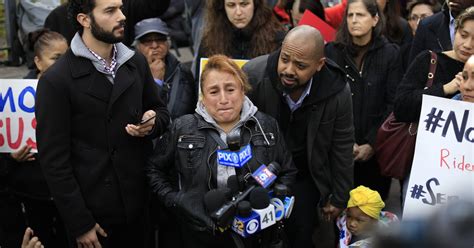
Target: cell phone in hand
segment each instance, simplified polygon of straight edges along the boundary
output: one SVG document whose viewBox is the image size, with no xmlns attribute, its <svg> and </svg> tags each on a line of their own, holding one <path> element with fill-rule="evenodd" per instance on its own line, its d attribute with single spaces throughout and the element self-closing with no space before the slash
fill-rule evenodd
<svg viewBox="0 0 474 248">
<path fill-rule="evenodd" d="M 148 122 L 156 117 L 156 115 L 153 116 L 148 118 L 140 121 L 138 124 L 138 125 L 142 125 Z"/>
</svg>

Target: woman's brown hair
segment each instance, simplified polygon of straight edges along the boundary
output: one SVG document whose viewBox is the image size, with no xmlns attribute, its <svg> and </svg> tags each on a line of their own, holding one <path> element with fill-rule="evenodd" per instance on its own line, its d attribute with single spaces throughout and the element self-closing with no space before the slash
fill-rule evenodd
<svg viewBox="0 0 474 248">
<path fill-rule="evenodd" d="M 205 51 L 205 56 L 210 56 L 216 54 L 223 54 L 228 56 L 232 56 L 231 51 L 234 38 L 232 30 L 235 29 L 226 14 L 225 7 L 225 0 L 207 0 L 206 9 L 206 25 L 203 33 L 202 44 Z M 251 35 L 251 45 L 246 54 L 246 58 L 253 58 L 265 54 L 270 53 L 278 47 L 276 40 L 277 33 L 284 30 L 282 25 L 278 21 L 270 8 L 266 5 L 265 0 L 251 0 L 254 4 L 254 12 L 253 17 L 249 24 L 241 31 Z"/>
</svg>

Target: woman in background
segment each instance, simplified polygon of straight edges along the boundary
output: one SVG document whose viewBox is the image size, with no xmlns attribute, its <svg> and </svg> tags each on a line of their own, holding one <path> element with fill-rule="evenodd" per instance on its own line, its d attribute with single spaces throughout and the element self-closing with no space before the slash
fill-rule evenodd
<svg viewBox="0 0 474 248">
<path fill-rule="evenodd" d="M 325 51 L 326 57 L 334 61 L 345 71 L 352 93 L 353 111 L 355 132 L 354 159 L 354 186 L 365 185 L 379 192 L 383 200 L 388 196 L 391 179 L 381 176 L 375 156 L 374 146 L 377 131 L 383 121 L 392 109 L 396 88 L 402 76 L 398 46 L 388 41 L 383 35 L 383 15 L 380 11 L 375 0 L 349 0 L 342 25 L 337 33 L 335 41 L 327 45 Z"/>
<path fill-rule="evenodd" d="M 283 27 L 274 15 L 272 9 L 267 6 L 265 0 L 209 0 L 206 4 L 206 13 L 205 26 L 201 43 L 196 58 L 195 78 L 199 79 L 200 59 L 204 57 L 208 57 L 218 54 L 222 54 L 235 59 L 251 59 L 271 52 L 280 46 L 285 34 Z"/>
<path fill-rule="evenodd" d="M 453 50 L 436 53 L 436 71 L 433 76 L 433 82 L 431 87 L 425 87 L 428 77 L 429 69 L 432 62 L 432 58 L 431 52 L 427 50 L 419 54 L 413 61 L 408 69 L 397 90 L 397 94 L 394 107 L 394 114 L 397 121 L 404 122 L 418 122 L 420 116 L 423 94 L 447 98 L 452 98 L 458 93 L 460 83 L 462 79 L 461 73 L 466 62 L 474 53 L 474 7 L 470 7 L 457 17 L 455 23 L 455 33 L 453 45 Z M 402 192 L 402 204 L 407 191 L 409 174 L 403 183 Z"/>
<path fill-rule="evenodd" d="M 31 145 L 24 145 L 18 151 L 8 154 L 1 154 L 0 159 L 0 173 L 1 179 L 4 183 L 5 190 L 0 198 L 4 209 L 0 211 L 1 218 L 0 224 L 5 231 L 6 240 L 1 242 L 6 247 L 19 247 L 22 243 L 22 238 L 27 226 L 35 230 L 35 235 L 41 239 L 43 245 L 47 247 L 55 247 L 60 248 L 67 247 L 66 237 L 61 219 L 52 199 L 40 166 L 37 160 L 36 154 L 30 151 L 35 148 Z M 44 29 L 31 33 L 31 46 L 34 50 L 36 70 L 28 74 L 27 79 L 38 79 L 68 48 L 67 41 L 63 36 L 55 32 Z"/>
</svg>

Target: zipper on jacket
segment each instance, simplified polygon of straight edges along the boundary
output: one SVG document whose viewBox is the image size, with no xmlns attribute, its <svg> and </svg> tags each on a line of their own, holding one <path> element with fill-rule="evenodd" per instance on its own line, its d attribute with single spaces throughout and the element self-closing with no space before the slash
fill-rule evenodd
<svg viewBox="0 0 474 248">
<path fill-rule="evenodd" d="M 360 77 L 362 78 L 364 68 L 366 56 L 368 52 L 367 50 L 366 55 L 365 53 L 362 59 L 362 63 L 361 68 L 359 72 Z"/>
</svg>

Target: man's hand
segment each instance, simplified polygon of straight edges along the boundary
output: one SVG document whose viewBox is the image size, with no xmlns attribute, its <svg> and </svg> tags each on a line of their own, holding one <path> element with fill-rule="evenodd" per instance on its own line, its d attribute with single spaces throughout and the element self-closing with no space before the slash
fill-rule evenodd
<svg viewBox="0 0 474 248">
<path fill-rule="evenodd" d="M 368 144 L 363 144 L 365 145 L 361 145 L 357 146 L 357 151 L 355 152 L 353 152 L 355 156 L 354 159 L 356 161 L 366 161 L 370 159 L 374 154 L 375 152 L 373 148 Z"/>
<path fill-rule="evenodd" d="M 100 244 L 96 233 L 98 233 L 103 237 L 107 237 L 107 235 L 105 231 L 101 228 L 99 224 L 96 224 L 91 230 L 77 238 L 76 240 L 78 247 L 79 248 L 102 248 L 101 244 Z"/>
<path fill-rule="evenodd" d="M 132 136 L 137 137 L 143 137 L 149 134 L 152 130 L 155 123 L 156 116 L 156 112 L 152 110 L 147 110 L 143 115 L 141 119 L 141 122 L 135 125 L 136 124 L 128 124 L 125 128 L 127 133 Z"/>
<path fill-rule="evenodd" d="M 165 63 L 162 59 L 156 58 L 157 57 L 153 55 L 153 50 L 150 50 L 148 55 L 147 58 L 148 63 L 154 79 L 164 80 L 165 70 Z"/>
<path fill-rule="evenodd" d="M 323 220 L 330 221 L 334 220 L 339 216 L 342 211 L 342 209 L 335 207 L 328 202 L 325 207 L 322 208 L 323 214 L 322 212 L 322 216 Z"/>
<path fill-rule="evenodd" d="M 29 152 L 33 148 L 27 145 L 24 145 L 17 151 L 10 154 L 10 155 L 15 161 L 20 162 L 31 161 L 35 160 L 34 154 Z"/>
<path fill-rule="evenodd" d="M 32 237 L 34 234 L 32 229 L 28 227 L 25 231 L 22 242 L 21 247 L 22 248 L 44 248 L 44 247 L 39 240 L 38 237 Z"/>
<path fill-rule="evenodd" d="M 354 143 L 353 148 L 353 157 L 355 158 L 359 153 L 359 148 L 358 144 Z"/>
</svg>

